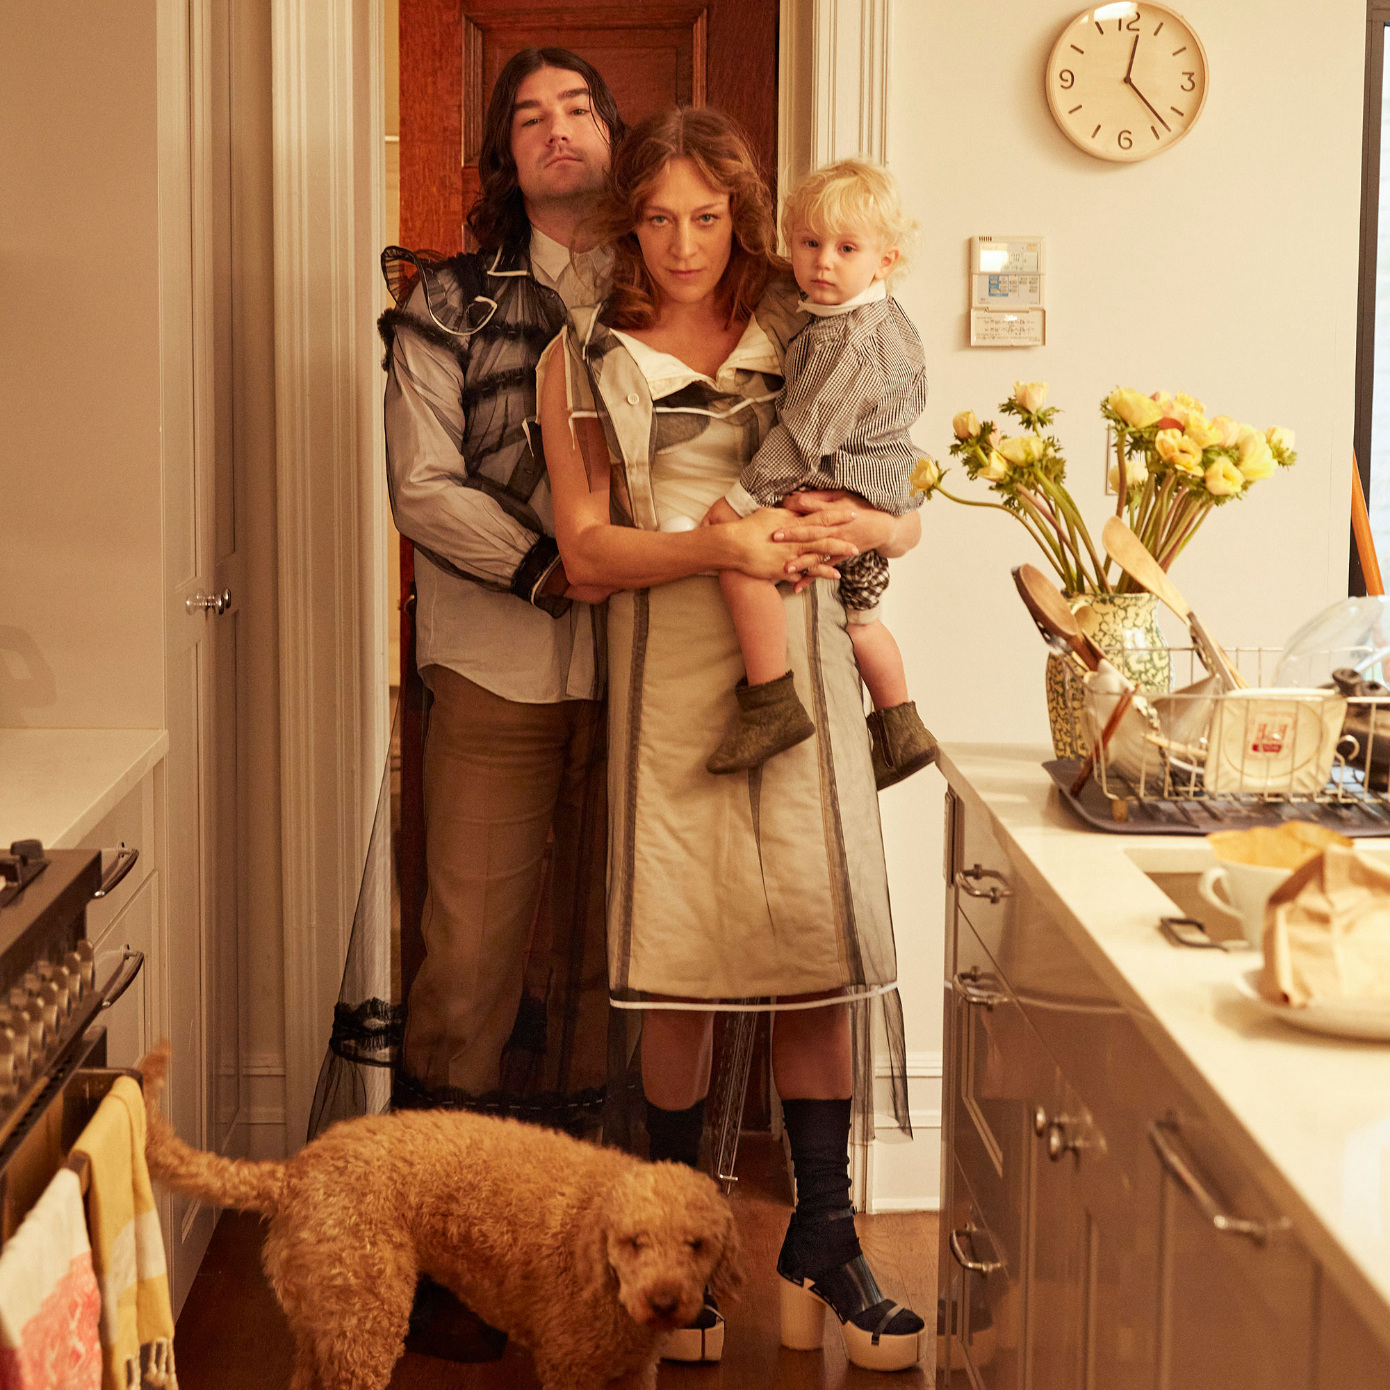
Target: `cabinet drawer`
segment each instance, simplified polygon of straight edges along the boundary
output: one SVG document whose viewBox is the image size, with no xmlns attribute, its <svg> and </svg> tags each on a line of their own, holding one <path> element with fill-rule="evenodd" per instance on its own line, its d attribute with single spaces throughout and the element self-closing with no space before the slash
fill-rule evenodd
<svg viewBox="0 0 1390 1390">
<path fill-rule="evenodd" d="M 953 808 L 951 834 L 947 864 L 951 896 L 958 911 L 964 912 L 988 949 L 997 957 L 1018 901 L 1016 876 L 1006 855 L 991 831 L 989 817 L 957 800 Z"/>
<path fill-rule="evenodd" d="M 154 803 L 152 775 L 147 774 L 95 828 L 83 838 L 82 847 L 103 850 L 103 874 L 113 866 L 115 850 L 122 844 L 139 851 L 139 858 L 128 874 L 105 898 L 94 901 L 87 907 L 87 937 L 96 942 L 134 899 L 141 886 L 154 868 Z"/>
<path fill-rule="evenodd" d="M 952 1134 L 953 1149 L 1006 1263 L 1017 1269 L 1022 1258 L 1029 1161 L 1036 1138 L 1032 1121 L 1038 1105 L 1049 1106 L 1056 1088 L 1056 1070 L 982 943 L 967 921 L 958 917 L 952 1015 L 956 1031 L 953 1041 Z"/>
<path fill-rule="evenodd" d="M 946 1385 L 953 1387 L 971 1386 L 973 1390 L 1021 1390 L 1022 1378 L 1023 1280 L 1019 1264 L 1009 1262 L 977 1203 L 961 1168 L 955 1167 L 946 1239 L 949 1264 L 943 1272 L 948 1291 L 946 1305 L 950 1319 L 945 1359 Z"/>
</svg>

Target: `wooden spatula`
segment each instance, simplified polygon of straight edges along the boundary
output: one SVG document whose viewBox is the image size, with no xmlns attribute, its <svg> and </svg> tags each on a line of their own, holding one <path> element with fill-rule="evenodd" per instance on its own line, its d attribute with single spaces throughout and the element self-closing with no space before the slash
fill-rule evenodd
<svg viewBox="0 0 1390 1390">
<path fill-rule="evenodd" d="M 1100 649 L 1083 631 L 1060 591 L 1034 566 L 1023 564 L 1011 570 L 1018 590 L 1035 623 L 1046 637 L 1060 638 L 1089 671 L 1096 671 L 1104 655 Z"/>
<path fill-rule="evenodd" d="M 1181 592 L 1128 525 L 1120 518 L 1111 516 L 1102 529 L 1102 540 L 1107 553 L 1124 571 L 1155 596 L 1188 625 L 1194 644 L 1206 667 L 1221 680 L 1226 689 L 1245 688 L 1248 684 L 1239 674 L 1219 646 L 1211 639 Z"/>
</svg>

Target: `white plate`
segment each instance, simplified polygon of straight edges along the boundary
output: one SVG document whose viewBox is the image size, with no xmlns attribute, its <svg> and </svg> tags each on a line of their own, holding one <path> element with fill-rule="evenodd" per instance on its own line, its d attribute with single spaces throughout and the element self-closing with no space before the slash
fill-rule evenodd
<svg viewBox="0 0 1390 1390">
<path fill-rule="evenodd" d="M 1256 1004 L 1268 1015 L 1292 1026 L 1316 1033 L 1365 1040 L 1390 1041 L 1390 1000 L 1316 1000 L 1301 1008 L 1272 1002 L 1260 993 L 1257 983 L 1262 971 L 1252 970 L 1238 975 L 1233 983 L 1240 994 Z"/>
</svg>

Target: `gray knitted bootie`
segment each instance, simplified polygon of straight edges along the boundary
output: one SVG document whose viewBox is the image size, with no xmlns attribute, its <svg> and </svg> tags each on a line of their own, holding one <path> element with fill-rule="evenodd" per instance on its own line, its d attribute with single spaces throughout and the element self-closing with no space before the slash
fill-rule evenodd
<svg viewBox="0 0 1390 1390">
<path fill-rule="evenodd" d="M 913 702 L 909 701 L 883 710 L 874 710 L 867 716 L 872 742 L 872 760 L 877 788 L 881 790 L 898 782 L 927 766 L 936 759 L 938 751 L 937 741 L 921 722 Z"/>
<path fill-rule="evenodd" d="M 795 692 L 793 672 L 789 670 L 782 677 L 752 687 L 742 678 L 735 689 L 739 712 L 720 745 L 706 763 L 707 771 L 716 774 L 727 774 L 751 769 L 808 738 L 814 733 L 814 724 Z"/>
</svg>

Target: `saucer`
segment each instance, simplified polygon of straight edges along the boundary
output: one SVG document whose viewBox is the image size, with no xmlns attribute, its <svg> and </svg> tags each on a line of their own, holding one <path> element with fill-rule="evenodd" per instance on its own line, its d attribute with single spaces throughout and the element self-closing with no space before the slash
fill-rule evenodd
<svg viewBox="0 0 1390 1390">
<path fill-rule="evenodd" d="M 1316 1000 L 1301 1008 L 1272 1002 L 1261 994 L 1258 987 L 1261 970 L 1252 970 L 1239 974 L 1233 982 L 1238 993 L 1258 1006 L 1268 1015 L 1288 1025 L 1320 1034 L 1371 1041 L 1390 1041 L 1390 1000 L 1328 999 Z"/>
</svg>

